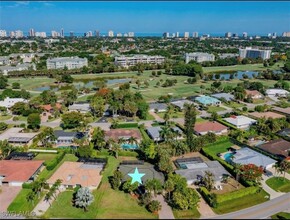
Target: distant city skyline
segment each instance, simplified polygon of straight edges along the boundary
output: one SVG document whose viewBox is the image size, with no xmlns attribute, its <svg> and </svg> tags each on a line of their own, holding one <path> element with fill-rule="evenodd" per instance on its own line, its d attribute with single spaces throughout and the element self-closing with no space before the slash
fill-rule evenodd
<svg viewBox="0 0 290 220">
<path fill-rule="evenodd" d="M 193 32 L 199 32 L 200 34 L 223 35 L 228 32 L 241 34 L 246 31 L 249 35 L 265 35 L 276 32 L 279 35 L 286 31 L 290 31 L 290 2 L 50 2 L 46 1 L 42 2 L 26 2 L 0 2 L 0 28 L 9 31 L 22 30 L 25 34 L 32 28 L 36 31 L 49 33 L 53 30 L 60 32 L 63 27 L 66 36 L 71 30 L 75 33 L 83 33 L 98 30 L 102 33 L 106 33 L 110 30 L 114 31 L 115 35 L 120 32 L 151 33 L 161 34 L 164 32 L 168 32 L 172 33 L 177 32 L 182 33 L 189 32 L 191 36 Z"/>
</svg>

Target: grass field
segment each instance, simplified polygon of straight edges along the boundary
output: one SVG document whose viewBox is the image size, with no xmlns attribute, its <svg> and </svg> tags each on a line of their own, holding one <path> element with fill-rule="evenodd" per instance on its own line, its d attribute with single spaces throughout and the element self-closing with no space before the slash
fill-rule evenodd
<svg viewBox="0 0 290 220">
<path fill-rule="evenodd" d="M 60 163 L 52 170 L 47 170 L 46 168 L 38 175 L 37 179 L 45 178 L 46 180 L 50 178 L 56 170 L 60 167 L 63 162 L 68 161 L 76 162 L 78 159 L 75 155 L 71 154 L 66 154 Z"/>
<path fill-rule="evenodd" d="M 129 194 L 125 194 L 124 192 L 111 189 L 111 187 L 108 181 L 108 177 L 113 174 L 113 172 L 117 167 L 120 161 L 112 157 L 109 157 L 108 160 L 109 165 L 103 173 L 102 181 L 98 189 L 93 191 L 94 198 L 94 202 L 88 207 L 88 212 L 85 212 L 81 209 L 76 208 L 72 206 L 71 201 L 73 191 L 67 191 L 60 194 L 57 199 L 48 210 L 44 217 L 54 218 L 52 217 L 73 218 L 114 218 L 125 219 L 132 218 L 139 219 L 158 218 L 149 212 L 143 207 L 139 206 L 136 199 L 132 198 Z"/>
<path fill-rule="evenodd" d="M 1 116 L 3 115 L 0 116 L 0 121 L 8 120 L 9 119 L 13 117 L 10 115 Z"/>
<path fill-rule="evenodd" d="M 171 114 L 170 118 L 172 119 L 173 118 L 183 118 L 184 116 L 184 112 L 173 112 L 175 113 Z M 162 118 L 164 118 L 165 112 L 159 112 L 161 113 L 156 113 Z"/>
<path fill-rule="evenodd" d="M 290 180 L 287 179 L 283 177 L 273 177 L 271 178 L 267 180 L 266 179 L 266 184 L 270 187 L 276 191 L 281 192 L 290 192 Z"/>
<path fill-rule="evenodd" d="M 219 204 L 217 208 L 213 208 L 214 212 L 218 214 L 223 214 L 236 211 L 250 207 L 251 207 L 264 202 L 268 200 L 267 196 L 269 197 L 268 192 L 267 194 L 264 190 L 260 190 L 262 191 L 254 195 L 248 195 L 241 198 L 230 200 Z"/>
<path fill-rule="evenodd" d="M 283 62 L 279 62 L 277 63 L 271 67 L 264 67 L 263 64 L 252 64 L 242 65 L 228 66 L 210 67 L 203 67 L 203 71 L 206 73 L 210 73 L 228 71 L 260 71 L 269 69 L 272 70 L 277 70 L 284 66 Z"/>
<path fill-rule="evenodd" d="M 274 215 L 271 216 L 272 219 L 290 219 L 290 213 L 285 212 L 282 212 L 278 213 Z"/>
<path fill-rule="evenodd" d="M 246 106 L 247 105 L 235 102 L 231 102 L 228 104 L 226 104 L 224 105 L 232 108 L 238 108 Z"/>
<path fill-rule="evenodd" d="M 227 140 L 216 144 L 215 143 L 205 147 L 204 150 L 209 153 L 213 155 L 216 155 L 218 153 L 222 153 L 227 151 L 227 147 L 228 148 L 234 145 L 233 143 L 228 140 Z"/>
<path fill-rule="evenodd" d="M 33 160 L 45 160 L 43 161 L 47 162 L 51 160 L 57 156 L 57 154 L 42 153 L 39 153 L 35 158 L 34 156 Z"/>
<path fill-rule="evenodd" d="M 14 200 L 13 201 L 9 206 L 7 209 L 7 210 L 12 212 L 12 211 L 17 213 L 18 212 L 22 212 L 27 211 L 29 212 L 33 210 L 34 208 L 38 203 L 44 195 L 46 193 L 42 192 L 39 198 L 37 197 L 34 202 L 35 203 L 29 202 L 27 202 L 26 197 L 29 192 L 31 192 L 31 189 L 21 189 L 21 190 Z"/>
<path fill-rule="evenodd" d="M 198 219 L 201 215 L 197 209 L 196 207 L 195 209 L 189 210 L 173 210 L 174 217 L 177 219 Z"/>
<path fill-rule="evenodd" d="M 225 108 L 218 106 L 209 106 L 207 112 L 209 113 L 222 111 L 227 110 Z"/>
</svg>

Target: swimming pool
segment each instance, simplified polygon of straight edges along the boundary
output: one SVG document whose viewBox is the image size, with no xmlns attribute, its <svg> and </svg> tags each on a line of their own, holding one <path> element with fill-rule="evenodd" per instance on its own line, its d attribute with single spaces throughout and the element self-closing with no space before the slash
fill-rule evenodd
<svg viewBox="0 0 290 220">
<path fill-rule="evenodd" d="M 135 144 L 126 144 L 128 143 L 124 144 L 123 143 L 122 148 L 125 149 L 134 150 L 139 148 L 139 146 Z"/>
<path fill-rule="evenodd" d="M 229 162 L 232 161 L 231 159 L 234 154 L 235 153 L 226 153 L 224 156 L 225 161 Z"/>
</svg>

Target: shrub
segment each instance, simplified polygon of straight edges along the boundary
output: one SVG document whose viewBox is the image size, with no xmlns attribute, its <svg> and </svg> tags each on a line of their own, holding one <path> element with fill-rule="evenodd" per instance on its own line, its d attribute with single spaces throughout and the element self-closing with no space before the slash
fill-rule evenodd
<svg viewBox="0 0 290 220">
<path fill-rule="evenodd" d="M 46 166 L 47 170 L 53 170 L 64 157 L 66 153 L 67 152 L 63 151 L 53 159 L 47 163 L 46 162 Z"/>
<path fill-rule="evenodd" d="M 19 119 L 19 117 L 15 116 L 14 116 L 12 120 L 14 121 L 18 121 Z"/>
<path fill-rule="evenodd" d="M 118 124 L 114 127 L 117 128 L 137 128 L 138 127 L 138 123 L 124 123 L 122 124 Z"/>
<path fill-rule="evenodd" d="M 121 156 L 131 156 L 129 157 L 133 156 L 131 157 L 137 157 L 138 155 L 138 153 L 134 151 L 119 151 L 118 155 Z"/>
<path fill-rule="evenodd" d="M 7 129 L 8 125 L 6 123 L 2 122 L 0 122 L 0 131 L 3 131 Z"/>
<path fill-rule="evenodd" d="M 30 183 L 25 183 L 25 181 L 22 185 L 22 188 L 25 189 L 32 189 L 32 186 L 34 186 Z"/>
</svg>

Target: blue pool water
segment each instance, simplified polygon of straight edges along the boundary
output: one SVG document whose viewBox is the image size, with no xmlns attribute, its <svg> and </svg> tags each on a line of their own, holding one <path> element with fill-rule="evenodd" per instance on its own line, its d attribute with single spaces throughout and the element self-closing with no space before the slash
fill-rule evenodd
<svg viewBox="0 0 290 220">
<path fill-rule="evenodd" d="M 179 164 L 180 168 L 183 169 L 187 169 L 187 168 L 186 164 L 180 163 Z"/>
<path fill-rule="evenodd" d="M 122 147 L 124 149 L 134 150 L 139 148 L 139 146 L 135 144 L 123 144 Z"/>
<path fill-rule="evenodd" d="M 231 159 L 234 154 L 235 153 L 226 153 L 224 156 L 225 161 L 229 162 L 230 160 L 231 162 Z"/>
</svg>

